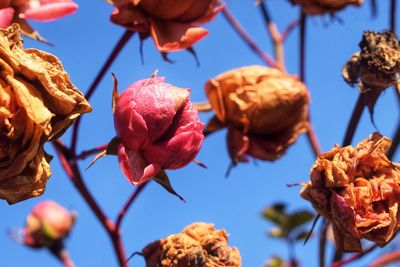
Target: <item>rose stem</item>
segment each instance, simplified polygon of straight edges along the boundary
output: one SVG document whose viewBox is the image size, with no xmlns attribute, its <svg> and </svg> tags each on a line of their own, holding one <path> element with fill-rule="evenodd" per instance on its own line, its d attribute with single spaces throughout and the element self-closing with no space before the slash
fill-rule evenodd
<svg viewBox="0 0 400 267">
<path fill-rule="evenodd" d="M 58 241 L 57 241 L 54 243 L 48 248 L 51 253 L 52 254 L 63 263 L 64 267 L 73 267 L 77 266 L 75 264 L 70 257 L 67 249 L 66 249 L 62 240 Z"/>
<path fill-rule="evenodd" d="M 75 160 L 83 160 L 90 156 L 94 154 L 96 154 L 106 149 L 108 145 L 109 144 L 103 144 L 105 145 L 98 146 L 98 147 L 87 150 L 82 151 L 81 153 L 75 156 Z"/>
<path fill-rule="evenodd" d="M 358 124 L 360 120 L 362 113 L 365 107 L 365 95 L 361 93 L 359 95 L 356 103 L 350 120 L 347 127 L 344 139 L 343 138 L 342 147 L 347 146 L 351 144 L 354 135 Z"/>
<path fill-rule="evenodd" d="M 115 231 L 116 227 L 114 223 L 107 217 L 96 201 L 91 194 L 83 181 L 81 173 L 77 164 L 70 149 L 66 148 L 64 144 L 60 140 L 56 140 L 58 141 L 53 142 L 56 152 L 59 157 L 62 166 L 67 175 L 80 193 L 96 216 L 99 221 L 108 234 L 112 242 L 113 246 L 115 252 L 120 266 L 125 267 L 128 265 L 125 261 L 126 257 L 124 249 L 119 231 Z"/>
<path fill-rule="evenodd" d="M 390 9 L 390 21 L 389 23 L 390 27 L 390 31 L 395 32 L 396 30 L 396 5 L 397 0 L 391 0 Z"/>
<path fill-rule="evenodd" d="M 399 145 L 400 141 L 400 122 L 399 122 L 395 135 L 392 140 L 392 144 L 387 154 L 388 158 L 391 159 L 393 158 Z"/>
<path fill-rule="evenodd" d="M 147 183 L 143 183 L 137 186 L 135 190 L 126 202 L 119 212 L 117 216 L 115 226 L 116 224 L 115 230 L 118 231 L 119 231 L 120 227 L 121 227 L 122 221 L 125 215 L 128 211 L 130 207 L 140 193 L 145 187 L 149 182 L 145 182 Z"/>
<path fill-rule="evenodd" d="M 286 71 L 285 66 L 284 52 L 283 39 L 281 34 L 277 28 L 276 24 L 275 23 L 271 18 L 271 16 L 267 6 L 265 2 L 265 0 L 260 0 L 256 2 L 260 7 L 261 12 L 265 22 L 266 26 L 267 29 L 271 38 L 274 49 L 275 58 L 277 66 L 277 67 L 283 71 Z"/>
<path fill-rule="evenodd" d="M 228 9 L 226 6 L 222 9 L 222 13 L 227 20 L 233 28 L 240 36 L 243 39 L 253 52 L 255 52 L 268 66 L 273 67 L 277 67 L 277 63 L 268 55 L 260 49 L 247 33 L 239 22 Z"/>
<path fill-rule="evenodd" d="M 373 245 L 371 246 L 362 252 L 354 254 L 350 257 L 346 259 L 335 262 L 330 266 L 332 267 L 340 267 L 346 264 L 350 263 L 363 257 L 373 251 L 377 246 L 378 245 Z"/>
<path fill-rule="evenodd" d="M 126 30 L 117 43 L 106 61 L 94 80 L 85 95 L 85 97 L 88 101 L 95 91 L 98 85 L 112 64 L 116 58 L 125 46 L 132 36 L 133 36 L 134 32 Z M 72 153 L 75 154 L 76 150 L 78 136 L 78 132 L 80 123 L 82 116 L 80 116 L 76 121 L 73 127 L 71 146 Z"/>
<path fill-rule="evenodd" d="M 400 261 L 400 250 L 395 250 L 395 251 L 387 253 L 381 256 L 370 265 L 368 266 L 371 267 L 376 267 L 387 266 L 388 264 Z"/>
</svg>

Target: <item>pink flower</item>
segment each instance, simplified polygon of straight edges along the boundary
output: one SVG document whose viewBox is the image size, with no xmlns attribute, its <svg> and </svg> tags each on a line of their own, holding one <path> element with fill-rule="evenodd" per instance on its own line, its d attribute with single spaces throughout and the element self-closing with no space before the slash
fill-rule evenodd
<svg viewBox="0 0 400 267">
<path fill-rule="evenodd" d="M 139 32 L 142 39 L 151 36 L 158 50 L 162 52 L 171 52 L 189 48 L 202 39 L 208 34 L 207 30 L 198 25 L 211 21 L 224 6 L 218 3 L 218 0 L 124 0 L 108 0 L 116 7 L 112 13 L 111 17 L 111 21 L 132 31 Z"/>
<path fill-rule="evenodd" d="M 23 243 L 28 246 L 39 248 L 40 247 L 48 247 L 54 242 L 61 240 L 68 235 L 75 221 L 75 214 L 70 212 L 60 205 L 53 201 L 43 201 L 33 208 L 31 212 L 27 217 L 26 222 L 26 226 L 24 230 L 24 236 Z"/>
<path fill-rule="evenodd" d="M 46 21 L 50 21 L 75 13 L 78 7 L 78 5 L 71 0 L 5 0 L 7 1 L 1 0 L 0 7 L 0 28 L 6 28 L 13 23 L 19 23 L 23 33 L 29 37 L 43 41 L 46 41 L 28 24 L 27 20 Z"/>
<path fill-rule="evenodd" d="M 119 97 L 116 103 L 114 117 L 114 123 L 117 135 L 121 142 L 118 154 L 119 164 L 126 178 L 133 184 L 142 183 L 154 177 L 162 169 L 178 169 L 190 163 L 196 156 L 201 146 L 204 136 L 202 132 L 203 125 L 199 120 L 197 112 L 193 107 L 189 99 L 190 90 L 176 87 L 164 82 L 163 77 L 141 80 L 136 82 L 128 87 Z"/>
</svg>

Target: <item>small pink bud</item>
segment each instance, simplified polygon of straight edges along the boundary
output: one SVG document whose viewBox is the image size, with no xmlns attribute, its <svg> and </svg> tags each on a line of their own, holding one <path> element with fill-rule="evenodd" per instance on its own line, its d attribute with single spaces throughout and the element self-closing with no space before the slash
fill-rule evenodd
<svg viewBox="0 0 400 267">
<path fill-rule="evenodd" d="M 164 82 L 164 78 L 151 78 L 138 81 L 128 87 L 120 96 L 115 106 L 114 123 L 117 134 L 122 144 L 118 153 L 119 164 L 124 174 L 132 184 L 142 183 L 152 178 L 162 169 L 178 169 L 190 163 L 196 156 L 201 146 L 204 136 L 202 132 L 203 125 L 199 120 L 197 112 L 193 107 L 189 99 L 190 90 L 176 87 Z"/>
<path fill-rule="evenodd" d="M 43 201 L 33 208 L 31 212 L 27 217 L 26 222 L 26 226 L 24 230 L 24 236 L 23 243 L 26 245 L 37 248 L 42 247 L 47 247 L 56 241 L 62 240 L 64 238 L 68 235 L 74 223 L 76 215 L 70 212 L 55 202 L 51 201 Z"/>
</svg>

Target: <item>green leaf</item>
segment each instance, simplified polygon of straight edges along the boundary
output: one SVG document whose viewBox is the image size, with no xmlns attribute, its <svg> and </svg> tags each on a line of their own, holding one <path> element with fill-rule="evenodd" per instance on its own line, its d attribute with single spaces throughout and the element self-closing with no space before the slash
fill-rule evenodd
<svg viewBox="0 0 400 267">
<path fill-rule="evenodd" d="M 278 203 L 270 207 L 266 208 L 263 212 L 262 215 L 264 218 L 272 222 L 277 225 L 282 227 L 286 227 L 288 219 L 288 217 L 285 212 L 286 205 L 282 203 Z"/>
<path fill-rule="evenodd" d="M 283 229 L 279 227 L 275 227 L 277 228 L 274 228 L 268 231 L 268 235 L 271 237 L 281 239 L 287 239 L 288 237 L 287 232 Z"/>
<path fill-rule="evenodd" d="M 308 211 L 304 210 L 300 211 L 298 211 L 293 213 L 288 216 L 288 231 L 292 231 L 294 229 L 307 223 L 313 219 L 314 218 L 314 214 Z"/>
<path fill-rule="evenodd" d="M 186 202 L 184 198 L 179 195 L 173 188 L 167 175 L 165 171 L 163 170 L 162 170 L 152 179 L 159 184 L 166 190 L 170 193 L 176 196 L 181 200 L 184 202 Z"/>
</svg>

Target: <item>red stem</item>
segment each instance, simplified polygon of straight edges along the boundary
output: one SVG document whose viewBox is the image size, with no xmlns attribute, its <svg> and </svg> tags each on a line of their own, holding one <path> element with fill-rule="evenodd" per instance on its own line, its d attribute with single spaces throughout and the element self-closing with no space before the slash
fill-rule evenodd
<svg viewBox="0 0 400 267">
<path fill-rule="evenodd" d="M 126 44 L 131 38 L 133 36 L 134 32 L 126 30 L 112 51 L 105 63 L 92 83 L 85 95 L 85 97 L 88 101 L 95 91 L 98 85 L 110 67 L 114 61 Z M 76 150 L 78 136 L 78 132 L 82 116 L 80 116 L 74 124 L 73 129 L 71 145 L 71 149 L 73 154 L 75 154 Z"/>
<path fill-rule="evenodd" d="M 388 265 L 388 264 L 400 261 L 400 250 L 397 250 L 389 253 L 385 253 L 385 254 L 381 256 L 370 265 L 368 266 L 371 267 L 380 267 Z"/>
<path fill-rule="evenodd" d="M 119 231 L 116 230 L 116 226 L 105 214 L 91 194 L 88 189 L 82 177 L 81 172 L 70 149 L 66 148 L 60 140 L 56 140 L 53 144 L 62 166 L 68 176 L 87 203 L 96 216 L 99 221 L 108 234 L 112 242 L 114 250 L 116 254 L 120 267 L 127 267 L 126 256 Z"/>
<path fill-rule="evenodd" d="M 59 259 L 63 262 L 64 267 L 74 267 L 76 266 L 72 260 L 69 256 L 69 254 L 67 250 L 66 249 L 62 249 L 64 250 L 60 251 L 59 255 Z"/>
<path fill-rule="evenodd" d="M 395 135 L 392 140 L 392 144 L 387 154 L 387 155 L 389 159 L 393 159 L 394 156 L 399 145 L 400 141 L 400 122 L 399 122 Z"/>
<path fill-rule="evenodd" d="M 228 21 L 233 28 L 241 37 L 251 49 L 254 52 L 269 66 L 272 67 L 277 67 L 277 65 L 275 61 L 268 55 L 260 49 L 247 33 L 239 22 L 228 9 L 225 5 L 222 11 L 222 13 L 224 16 Z"/>
<path fill-rule="evenodd" d="M 374 250 L 377 246 L 378 245 L 372 245 L 372 246 L 368 248 L 364 251 L 359 253 L 357 253 L 346 259 L 341 260 L 333 263 L 331 267 L 340 267 L 345 265 L 346 264 L 350 263 L 363 257 Z"/>
<path fill-rule="evenodd" d="M 125 215 L 128 211 L 130 207 L 140 193 L 145 187 L 149 182 L 145 182 L 147 183 L 143 183 L 137 186 L 135 190 L 128 200 L 126 202 L 120 211 L 117 217 L 115 225 L 116 230 L 117 232 L 120 228 L 122 223 L 122 221 Z"/>
<path fill-rule="evenodd" d="M 345 134 L 344 141 L 343 139 L 342 146 L 346 146 L 350 145 L 352 141 L 354 135 L 358 124 L 360 120 L 362 113 L 365 107 L 365 95 L 361 93 L 360 93 L 355 106 Z"/>
<path fill-rule="evenodd" d="M 108 145 L 109 144 L 105 144 L 98 147 L 91 149 L 83 151 L 75 157 L 75 160 L 83 160 L 90 156 L 94 154 L 96 154 L 106 149 Z"/>
<path fill-rule="evenodd" d="M 391 0 L 390 9 L 390 31 L 395 32 L 396 30 L 396 18 L 397 0 Z"/>
</svg>

